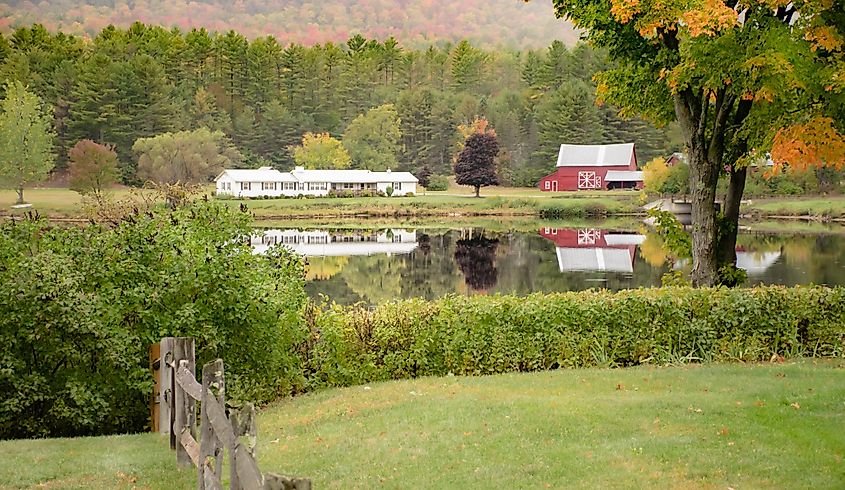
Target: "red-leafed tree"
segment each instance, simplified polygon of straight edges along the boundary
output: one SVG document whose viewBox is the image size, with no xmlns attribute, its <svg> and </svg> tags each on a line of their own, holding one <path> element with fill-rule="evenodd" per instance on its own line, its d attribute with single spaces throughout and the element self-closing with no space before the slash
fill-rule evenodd
<svg viewBox="0 0 845 490">
<path fill-rule="evenodd" d="M 493 133 L 472 133 L 466 140 L 463 149 L 460 153 L 454 168 L 456 177 L 456 183 L 460 185 L 467 185 L 475 187 L 475 196 L 480 197 L 480 187 L 500 184 L 496 171 L 494 161 L 499 151 L 499 146 L 497 138 Z"/>
<path fill-rule="evenodd" d="M 118 158 L 112 146 L 99 144 L 91 140 L 86 139 L 78 142 L 68 153 L 69 159 L 70 189 L 84 195 L 90 195 L 96 199 L 100 199 L 104 190 L 116 182 Z"/>
</svg>

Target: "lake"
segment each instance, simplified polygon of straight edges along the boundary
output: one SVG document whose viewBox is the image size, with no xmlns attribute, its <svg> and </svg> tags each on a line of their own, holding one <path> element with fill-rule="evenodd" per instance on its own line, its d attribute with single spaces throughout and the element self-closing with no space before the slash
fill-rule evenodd
<svg viewBox="0 0 845 490">
<path fill-rule="evenodd" d="M 630 225 L 623 228 L 608 227 L 599 223 L 568 227 L 548 226 L 538 221 L 536 229 L 524 226 L 518 231 L 495 231 L 479 227 L 451 228 L 411 227 L 407 226 L 376 229 L 320 228 L 316 229 L 265 229 L 251 240 L 257 254 L 274 245 L 285 246 L 305 256 L 308 262 L 306 290 L 313 299 L 324 295 L 341 304 L 361 302 L 375 304 L 395 299 L 417 297 L 432 299 L 449 293 L 470 294 L 514 294 L 606 288 L 613 290 L 660 285 L 662 275 L 671 270 L 689 268 L 688 261 L 674 260 L 664 252 L 661 238 L 643 225 Z M 740 234 L 737 247 L 738 266 L 748 271 L 748 284 L 808 284 L 845 285 L 845 232 L 838 227 L 818 233 L 778 233 L 746 230 Z"/>
</svg>

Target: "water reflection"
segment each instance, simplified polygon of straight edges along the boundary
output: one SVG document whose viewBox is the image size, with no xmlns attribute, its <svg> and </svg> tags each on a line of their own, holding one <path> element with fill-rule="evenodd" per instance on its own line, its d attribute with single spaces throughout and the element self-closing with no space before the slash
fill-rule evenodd
<svg viewBox="0 0 845 490">
<path fill-rule="evenodd" d="M 495 263 L 496 252 L 499 244 L 498 239 L 491 239 L 480 235 L 458 240 L 456 244 L 455 261 L 465 278 L 465 284 L 474 291 L 486 291 L 497 285 L 498 273 Z"/>
<path fill-rule="evenodd" d="M 254 253 L 263 253 L 272 246 L 282 245 L 301 255 L 308 257 L 351 256 L 382 254 L 407 254 L 418 247 L 416 232 L 402 229 L 391 229 L 380 231 L 333 232 L 326 230 L 283 230 L 264 230 L 262 234 L 253 236 L 251 242 Z"/>
<path fill-rule="evenodd" d="M 645 241 L 645 234 L 620 233 L 592 228 L 576 229 L 552 228 L 542 228 L 539 233 L 545 238 L 554 242 L 560 272 L 589 271 L 633 273 L 637 247 Z"/>
<path fill-rule="evenodd" d="M 343 304 L 358 302 L 378 303 L 399 298 L 419 297 L 433 299 L 448 294 L 527 294 L 538 291 L 553 292 L 601 287 L 613 290 L 660 285 L 662 275 L 674 269 L 689 269 L 689 261 L 673 258 L 664 251 L 661 238 L 644 227 L 639 230 L 609 230 L 598 227 L 568 228 L 542 227 L 533 231 L 496 232 L 477 228 L 452 229 L 310 230 L 267 230 L 251 239 L 255 252 L 260 253 L 275 245 L 285 246 L 305 256 L 308 264 L 306 290 L 314 298 L 324 295 Z M 739 267 L 746 269 L 749 284 L 845 284 L 845 238 L 841 235 L 795 235 L 764 233 L 743 233 L 738 237 L 737 258 Z"/>
</svg>

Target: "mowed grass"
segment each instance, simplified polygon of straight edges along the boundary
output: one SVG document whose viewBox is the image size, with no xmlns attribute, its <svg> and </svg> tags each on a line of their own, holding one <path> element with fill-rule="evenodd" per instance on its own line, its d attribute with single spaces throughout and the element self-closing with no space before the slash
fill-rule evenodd
<svg viewBox="0 0 845 490">
<path fill-rule="evenodd" d="M 390 382 L 323 391 L 277 402 L 259 414 L 259 462 L 262 470 L 310 477 L 318 488 L 721 488 L 844 488 L 845 479 L 845 360 L 802 360 L 780 364 L 744 364 L 566 370 L 481 377 L 449 377 Z M 153 434 L 114 437 L 0 442 L 0 488 L 193 488 L 194 471 L 178 469 L 165 439 Z"/>
<path fill-rule="evenodd" d="M 531 189 L 518 189 L 496 188 L 487 190 L 481 199 L 467 194 L 454 194 L 446 192 L 421 194 L 413 197 L 373 197 L 293 199 L 289 198 L 240 200 L 232 199 L 220 199 L 227 205 L 235 207 L 245 206 L 259 219 L 281 219 L 318 217 L 393 216 L 448 216 L 457 215 L 480 216 L 490 215 L 501 216 L 536 216 L 541 208 L 551 206 L 566 209 L 569 216 L 587 216 L 597 209 L 602 209 L 611 214 L 628 214 L 637 212 L 639 204 L 639 195 L 629 191 L 580 192 L 550 194 Z M 24 198 L 33 207 L 21 210 L 10 209 L 18 197 L 13 190 L 0 190 L 0 212 L 9 215 L 21 215 L 34 209 L 44 216 L 60 218 L 83 217 L 82 199 L 76 192 L 61 188 L 25 189 Z M 130 191 L 124 187 L 109 191 L 114 198 L 126 198 Z M 214 187 L 208 187 L 207 191 L 210 195 Z"/>
<path fill-rule="evenodd" d="M 259 416 L 261 468 L 311 477 L 320 488 L 841 488 L 845 485 L 845 362 L 801 362 L 771 365 L 720 365 L 656 368 L 567 370 L 474 378 L 456 377 L 421 379 L 326 391 L 276 403 Z"/>
<path fill-rule="evenodd" d="M 845 196 L 826 196 L 821 197 L 765 199 L 753 200 L 743 205 L 743 212 L 768 216 L 802 216 L 836 218 L 845 218 Z"/>
<path fill-rule="evenodd" d="M 101 437 L 5 441 L 0 442 L 0 488 L 7 489 L 25 488 L 64 489 L 188 489 L 196 486 L 196 471 L 192 469 L 178 469 L 174 453 L 170 452 L 168 439 L 157 434 L 139 434 Z"/>
</svg>

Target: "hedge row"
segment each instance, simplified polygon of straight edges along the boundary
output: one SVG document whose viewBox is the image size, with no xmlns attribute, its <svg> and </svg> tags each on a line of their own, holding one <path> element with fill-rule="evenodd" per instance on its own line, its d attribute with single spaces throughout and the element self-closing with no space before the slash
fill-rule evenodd
<svg viewBox="0 0 845 490">
<path fill-rule="evenodd" d="M 481 297 L 448 296 L 435 301 L 409 300 L 381 305 L 375 309 L 336 306 L 312 307 L 305 315 L 311 336 L 303 364 L 309 387 L 354 385 L 371 381 L 447 374 L 476 375 L 517 371 L 535 371 L 562 367 L 619 366 L 736 360 L 747 361 L 769 360 L 772 355 L 825 357 L 845 355 L 845 289 L 817 287 L 762 287 L 751 289 L 707 289 L 673 288 L 632 290 L 620 292 L 595 291 L 533 295 L 526 297 L 501 296 Z"/>
</svg>

